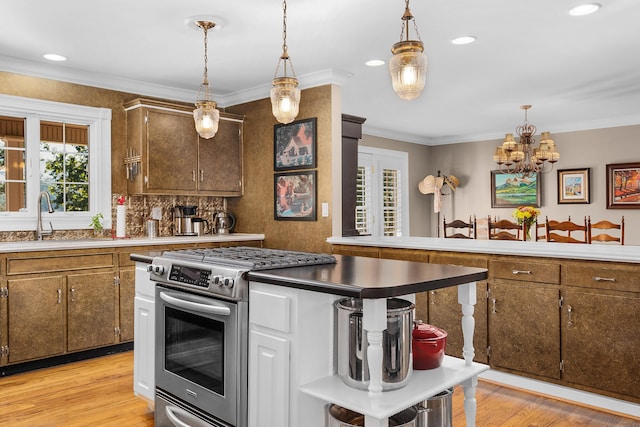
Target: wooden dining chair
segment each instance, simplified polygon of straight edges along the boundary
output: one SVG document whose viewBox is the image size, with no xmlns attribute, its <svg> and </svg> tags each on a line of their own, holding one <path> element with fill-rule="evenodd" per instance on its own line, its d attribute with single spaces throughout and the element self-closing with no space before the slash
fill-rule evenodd
<svg viewBox="0 0 640 427">
<path fill-rule="evenodd" d="M 477 239 L 476 220 L 475 214 L 473 217 L 469 216 L 469 222 L 465 222 L 458 219 L 451 222 L 447 224 L 446 218 L 443 217 L 443 234 L 444 238 L 452 238 L 473 239 Z"/>
<path fill-rule="evenodd" d="M 489 239 L 494 240 L 525 240 L 523 225 L 520 225 L 515 222 L 506 219 L 498 220 L 492 220 L 490 216 L 488 218 L 488 229 Z"/>
<path fill-rule="evenodd" d="M 613 223 L 607 220 L 603 220 L 593 223 L 592 224 L 589 216 L 587 220 L 589 243 L 595 242 L 616 243 L 624 246 L 624 216 L 622 216 L 620 224 Z M 600 232 L 597 230 L 605 230 L 608 232 Z M 596 230 L 596 234 L 594 234 L 594 229 Z M 619 230 L 617 231 L 611 231 L 613 230 Z"/>
<path fill-rule="evenodd" d="M 572 243 L 578 243 L 587 244 L 589 241 L 586 216 L 584 219 L 584 224 L 575 223 L 570 220 L 564 221 L 556 221 L 545 218 L 546 236 L 547 242 Z M 577 238 L 575 233 L 579 234 L 577 235 L 583 239 Z"/>
</svg>

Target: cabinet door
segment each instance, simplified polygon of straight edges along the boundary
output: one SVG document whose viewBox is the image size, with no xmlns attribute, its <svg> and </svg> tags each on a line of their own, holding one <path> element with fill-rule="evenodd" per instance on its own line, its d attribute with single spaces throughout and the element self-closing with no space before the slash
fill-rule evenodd
<svg viewBox="0 0 640 427">
<path fill-rule="evenodd" d="M 640 376 L 640 360 L 637 355 L 640 344 L 640 296 L 636 294 L 615 294 L 599 292 L 587 292 L 575 290 L 565 290 L 562 319 L 562 339 L 564 367 L 563 379 L 569 382 L 634 397 L 640 398 L 640 390 L 638 380 Z"/>
<path fill-rule="evenodd" d="M 19 362 L 63 354 L 65 350 L 65 302 L 64 283 L 62 275 L 44 277 L 12 280 L 8 280 L 8 327 L 9 363 Z"/>
<path fill-rule="evenodd" d="M 67 277 L 67 301 L 68 318 L 67 323 L 68 345 L 68 351 L 75 351 L 116 344 L 115 327 L 117 296 L 117 289 L 114 285 L 114 272 L 104 272 L 73 275 Z"/>
<path fill-rule="evenodd" d="M 560 322 L 559 289 L 553 286 L 538 284 L 519 284 L 515 282 L 497 281 L 490 284 L 488 308 L 489 312 L 489 326 L 490 362 L 492 366 L 500 367 L 556 379 L 560 379 Z"/>
<path fill-rule="evenodd" d="M 197 157 L 198 147 L 198 137 L 192 116 L 187 114 L 149 109 L 147 113 L 147 146 L 145 150 L 147 154 L 147 167 L 148 179 L 146 190 L 152 193 L 174 193 L 178 191 L 193 191 L 197 189 L 196 184 Z"/>
<path fill-rule="evenodd" d="M 242 195 L 243 168 L 242 159 L 242 122 L 220 119 L 218 133 L 210 140 L 199 138 L 198 191 L 213 192 L 228 195 Z"/>
<path fill-rule="evenodd" d="M 155 382 L 155 359 L 154 355 L 155 349 L 155 305 L 153 297 L 147 297 L 139 294 L 135 299 L 135 337 L 134 360 L 134 393 L 145 398 L 150 402 L 154 402 Z"/>
<path fill-rule="evenodd" d="M 254 427 L 289 427 L 289 340 L 256 331 L 251 329 L 249 341 L 249 426 Z"/>
<path fill-rule="evenodd" d="M 132 341 L 134 338 L 134 308 L 135 286 L 135 269 L 133 268 L 120 269 L 119 276 L 119 320 L 120 342 Z"/>
<path fill-rule="evenodd" d="M 428 323 L 447 331 L 446 354 L 461 358 L 464 344 L 461 319 L 462 314 L 461 307 L 458 301 L 458 293 L 457 286 L 435 290 L 429 292 Z M 477 301 L 474 311 L 475 326 L 474 337 L 475 361 L 481 363 L 487 363 L 487 285 L 485 281 L 476 283 Z"/>
</svg>

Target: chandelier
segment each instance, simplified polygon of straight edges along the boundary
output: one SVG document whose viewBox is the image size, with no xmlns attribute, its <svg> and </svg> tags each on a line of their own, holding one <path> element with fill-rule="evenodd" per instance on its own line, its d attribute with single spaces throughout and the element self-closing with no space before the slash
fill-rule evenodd
<svg viewBox="0 0 640 427">
<path fill-rule="evenodd" d="M 524 124 L 516 128 L 516 132 L 520 138 L 517 144 L 512 133 L 506 134 L 505 139 L 502 145 L 497 147 L 493 157 L 494 161 L 499 165 L 500 172 L 505 173 L 516 173 L 528 176 L 538 172 L 543 173 L 550 172 L 553 168 L 554 163 L 559 160 L 560 155 L 556 149 L 555 143 L 551 138 L 549 132 L 542 132 L 541 139 L 538 148 L 534 148 L 535 140 L 533 136 L 536 132 L 536 127 L 528 122 L 527 113 L 532 105 L 522 105 L 520 108 L 525 111 L 525 117 Z M 548 162 L 552 167 L 545 169 Z"/>
<path fill-rule="evenodd" d="M 215 23 L 208 21 L 196 21 L 195 25 L 204 30 L 204 68 L 203 81 L 199 89 L 198 96 L 195 104 L 197 108 L 193 112 L 196 130 L 202 138 L 209 139 L 215 135 L 218 129 L 219 119 L 219 111 L 215 102 L 212 97 L 208 79 L 208 73 L 207 66 L 208 58 L 207 56 L 208 30 L 215 27 Z"/>
<path fill-rule="evenodd" d="M 424 46 L 420 38 L 417 26 L 409 8 L 409 0 L 405 0 L 405 11 L 401 19 L 402 25 L 400 37 L 400 41 L 394 44 L 391 50 L 393 55 L 389 63 L 389 68 L 391 76 L 393 88 L 399 97 L 406 100 L 411 100 L 417 98 L 421 93 L 424 88 L 427 68 L 427 58 L 424 53 Z M 409 21 L 413 21 L 415 33 L 418 40 L 409 40 Z"/>
<path fill-rule="evenodd" d="M 270 94 L 273 115 L 279 123 L 287 124 L 292 122 L 298 116 L 300 97 L 300 91 L 291 60 L 289 56 L 286 39 L 287 37 L 287 5 L 285 0 L 283 3 L 283 31 L 282 35 L 283 41 L 282 49 L 283 51 L 278 61 L 272 84 L 273 84 Z M 287 76 L 287 66 L 288 64 L 293 75 L 292 77 Z M 283 76 L 278 77 L 281 63 L 283 66 Z"/>
</svg>

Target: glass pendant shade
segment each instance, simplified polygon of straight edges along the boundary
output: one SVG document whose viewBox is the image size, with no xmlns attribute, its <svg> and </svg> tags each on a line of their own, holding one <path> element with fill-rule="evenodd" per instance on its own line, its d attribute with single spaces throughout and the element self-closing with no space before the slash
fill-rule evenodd
<svg viewBox="0 0 640 427">
<path fill-rule="evenodd" d="M 422 52 L 424 51 L 423 43 L 419 41 L 410 40 L 399 42 L 393 45 L 392 50 L 393 56 L 389 63 L 389 68 L 391 76 L 393 89 L 401 99 L 410 100 L 417 98 L 422 92 L 425 85 L 427 66 L 428 64 L 426 55 Z"/>
<path fill-rule="evenodd" d="M 270 92 L 271 101 L 273 114 L 277 121 L 283 124 L 291 123 L 297 117 L 299 110 L 300 96 L 301 92 L 298 87 L 298 82 L 296 78 L 288 77 L 279 77 L 273 79 L 273 86 Z"/>
<path fill-rule="evenodd" d="M 219 111 L 216 107 L 216 103 L 212 101 L 196 101 L 196 108 L 193 112 L 196 130 L 200 137 L 207 139 L 214 137 L 218 130 L 219 120 Z"/>
</svg>

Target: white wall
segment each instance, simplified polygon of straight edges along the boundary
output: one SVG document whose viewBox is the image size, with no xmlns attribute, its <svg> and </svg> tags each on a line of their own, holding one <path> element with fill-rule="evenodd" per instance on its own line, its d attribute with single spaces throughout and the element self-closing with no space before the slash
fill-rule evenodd
<svg viewBox="0 0 640 427">
<path fill-rule="evenodd" d="M 640 209 L 606 209 L 606 165 L 614 163 L 640 162 L 640 145 L 638 141 L 640 125 L 552 134 L 561 156 L 553 171 L 542 176 L 542 217 L 562 219 L 570 215 L 576 221 L 588 214 L 593 221 L 607 219 L 617 223 L 624 214 L 626 226 L 625 245 L 640 245 Z M 454 175 L 460 180 L 460 186 L 452 196 L 444 196 L 442 214 L 448 219 L 458 218 L 463 219 L 475 214 L 479 218 L 485 218 L 489 215 L 511 219 L 512 208 L 491 208 L 490 171 L 498 169 L 492 158 L 495 147 L 501 144 L 501 140 L 496 140 L 426 147 L 427 149 L 408 147 L 416 145 L 366 136 L 360 142 L 366 145 L 372 144 L 384 148 L 410 151 L 411 206 L 411 236 L 436 236 L 436 216 L 433 212 L 432 196 L 421 195 L 416 186 L 424 176 L 441 170 L 443 174 Z M 557 169 L 587 168 L 591 168 L 591 204 L 558 205 L 557 200 Z"/>
</svg>

